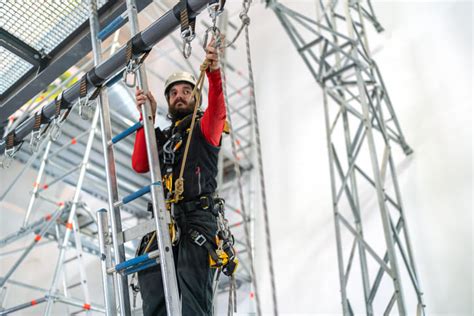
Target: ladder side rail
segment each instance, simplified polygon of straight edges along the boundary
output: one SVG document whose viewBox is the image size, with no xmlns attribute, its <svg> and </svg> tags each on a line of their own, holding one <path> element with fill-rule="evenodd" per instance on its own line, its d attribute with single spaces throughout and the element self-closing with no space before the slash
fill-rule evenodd
<svg viewBox="0 0 474 316">
<path fill-rule="evenodd" d="M 104 155 L 105 168 L 110 216 L 110 224 L 113 243 L 114 256 L 115 264 L 125 261 L 125 251 L 124 246 L 116 242 L 118 233 L 122 230 L 120 208 L 115 206 L 115 202 L 119 200 L 118 193 L 118 186 L 113 146 L 111 144 L 112 136 L 112 132 L 109 102 L 104 88 L 100 93 L 97 100 L 97 107 L 100 112 L 100 122 Z M 97 8 L 97 4 L 95 0 L 90 0 L 90 16 L 91 38 L 94 57 L 94 65 L 100 64 L 102 56 L 101 47 L 98 37 L 99 29 L 99 22 Z M 122 275 L 116 274 L 115 279 L 115 283 L 108 281 L 103 285 L 117 284 L 117 289 L 118 301 L 120 309 L 122 315 L 130 315 L 130 303 L 127 277 Z M 107 310 L 111 309 L 115 304 L 115 298 L 111 302 L 112 298 L 108 291 L 115 292 L 114 289 L 105 289 L 107 293 L 105 299 L 110 299 Z"/>
<path fill-rule="evenodd" d="M 150 168 L 151 182 L 151 193 L 154 217 L 156 222 L 157 234 L 158 248 L 160 252 L 160 257 L 163 285 L 165 296 L 166 308 L 169 315 L 181 315 L 181 307 L 178 289 L 174 260 L 169 231 L 169 226 L 171 223 L 170 213 L 166 210 L 163 188 L 161 184 L 162 177 L 158 155 L 158 151 L 152 116 L 150 103 L 146 102 L 141 108 L 146 141 L 147 153 Z M 139 30 L 136 4 L 134 0 L 126 0 L 131 32 L 133 37 Z M 140 89 L 146 92 L 148 91 L 148 84 L 146 74 L 145 65 L 142 64 L 138 71 L 138 84 Z"/>
</svg>

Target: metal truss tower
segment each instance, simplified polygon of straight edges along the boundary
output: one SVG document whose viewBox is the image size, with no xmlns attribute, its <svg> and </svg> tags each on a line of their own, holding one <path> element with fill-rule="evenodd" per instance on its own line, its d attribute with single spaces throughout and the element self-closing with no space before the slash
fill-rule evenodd
<svg viewBox="0 0 474 316">
<path fill-rule="evenodd" d="M 401 315 L 413 314 L 416 308 L 419 314 L 424 314 L 424 303 L 406 222 L 392 150 L 392 143 L 400 145 L 406 155 L 413 153 L 404 137 L 378 67 L 372 58 L 368 46 L 365 24 L 370 21 L 379 33 L 382 29 L 375 16 L 370 1 L 317 1 L 316 19 L 305 16 L 273 0 L 268 0 L 267 5 L 273 10 L 316 81 L 323 89 L 333 204 L 335 223 L 343 313 L 347 315 L 359 314 L 364 312 L 368 315 L 386 315 L 397 312 Z M 359 260 L 359 267 L 354 263 Z"/>
</svg>

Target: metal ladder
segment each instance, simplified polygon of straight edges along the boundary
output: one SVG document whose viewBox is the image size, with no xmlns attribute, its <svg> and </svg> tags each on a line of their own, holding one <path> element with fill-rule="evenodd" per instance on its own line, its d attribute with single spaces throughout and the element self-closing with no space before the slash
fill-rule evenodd
<svg viewBox="0 0 474 316">
<path fill-rule="evenodd" d="M 100 117 L 107 183 L 110 214 L 104 209 L 97 212 L 101 258 L 101 263 L 106 311 L 106 315 L 117 315 L 114 285 L 114 275 L 117 283 L 120 315 L 131 315 L 131 311 L 127 277 L 128 275 L 156 264 L 159 259 L 163 280 L 166 304 L 168 315 L 181 315 L 181 310 L 169 230 L 171 219 L 165 205 L 157 147 L 150 104 L 145 104 L 142 108 L 143 122 L 139 122 L 112 138 L 112 133 L 109 106 L 103 90 L 98 99 L 97 105 L 100 110 Z M 150 185 L 144 187 L 132 194 L 120 199 L 118 193 L 117 177 L 114 156 L 114 145 L 143 126 L 144 128 L 151 179 Z M 128 230 L 122 230 L 120 207 L 148 193 L 151 193 L 154 218 Z M 158 250 L 129 260 L 125 260 L 124 243 L 139 238 L 152 231 L 157 231 Z M 92 0 L 90 19 L 92 44 L 95 64 L 99 64 L 101 60 L 100 41 L 98 37 L 99 24 L 96 3 Z M 127 10 L 132 36 L 138 32 L 137 11 L 135 1 L 127 0 Z M 136 68 L 139 88 L 148 91 L 144 64 Z M 111 231 L 108 229 L 109 215 Z M 114 255 L 112 258 L 111 251 L 112 246 Z"/>
</svg>

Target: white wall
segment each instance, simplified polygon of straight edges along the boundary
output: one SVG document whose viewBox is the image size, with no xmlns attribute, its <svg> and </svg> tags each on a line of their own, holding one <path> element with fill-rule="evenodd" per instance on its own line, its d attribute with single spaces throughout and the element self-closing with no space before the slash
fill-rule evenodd
<svg viewBox="0 0 474 316">
<path fill-rule="evenodd" d="M 417 263 L 424 292 L 428 315 L 471 315 L 473 302 L 472 281 L 472 53 L 472 2 L 394 2 L 378 1 L 373 4 L 379 19 L 386 31 L 380 35 L 372 34 L 369 40 L 372 49 L 376 51 L 374 58 L 378 63 L 408 142 L 416 152 L 406 159 L 399 152 L 396 156 L 403 199 Z M 334 227 L 331 205 L 329 174 L 321 93 L 273 13 L 256 7 L 252 10 L 253 24 L 252 34 L 254 70 L 256 75 L 257 93 L 271 216 L 274 255 L 280 312 L 286 315 L 306 314 L 311 315 L 341 314 Z M 304 9 L 307 15 L 314 12 L 313 1 L 283 1 L 293 8 Z M 265 273 L 260 283 L 268 291 L 268 280 Z M 270 305 L 270 296 L 266 292 L 265 300 Z M 266 267 L 263 262 L 260 267 L 261 272 L 265 272 Z M 269 43 L 268 34 L 274 35 Z"/>
</svg>

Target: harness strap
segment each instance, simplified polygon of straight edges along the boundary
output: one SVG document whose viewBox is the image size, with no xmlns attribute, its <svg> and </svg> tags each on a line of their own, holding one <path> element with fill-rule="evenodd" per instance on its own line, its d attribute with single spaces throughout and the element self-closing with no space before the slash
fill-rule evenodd
<svg viewBox="0 0 474 316">
<path fill-rule="evenodd" d="M 9 133 L 6 138 L 6 148 L 9 149 L 13 148 L 15 145 L 15 132 L 13 131 Z"/>
<path fill-rule="evenodd" d="M 42 111 L 39 111 L 35 113 L 33 129 L 33 131 L 38 131 L 40 129 L 42 121 Z"/>
<path fill-rule="evenodd" d="M 201 195 L 198 200 L 195 200 L 187 202 L 182 202 L 176 205 L 178 206 L 178 207 L 186 212 L 190 212 L 194 211 L 198 209 L 207 210 L 214 213 L 213 211 L 215 203 L 213 194 L 209 194 L 207 195 Z"/>
<path fill-rule="evenodd" d="M 211 267 L 221 269 L 224 274 L 228 276 L 232 276 L 236 270 L 238 263 L 238 261 L 235 256 L 235 253 L 232 246 L 227 239 L 223 241 L 223 249 L 217 249 L 216 251 L 217 246 L 211 242 L 202 234 L 196 229 L 190 228 L 188 232 L 191 238 L 197 245 L 205 247 L 207 249 L 211 259 Z"/>
<path fill-rule="evenodd" d="M 217 263 L 217 262 L 221 263 L 222 261 L 215 250 L 215 246 L 209 241 L 207 240 L 205 236 L 198 231 L 192 228 L 191 227 L 188 232 L 192 240 L 199 246 L 203 246 L 208 250 L 209 254 L 213 260 Z"/>
<path fill-rule="evenodd" d="M 192 37 L 195 33 L 195 23 L 196 19 L 194 18 L 190 18 L 188 13 L 187 2 L 186 0 L 181 0 L 180 3 L 181 10 L 180 11 L 180 16 L 181 36 L 184 37 Z"/>
<path fill-rule="evenodd" d="M 80 82 L 80 87 L 79 94 L 81 99 L 87 97 L 87 87 L 88 85 L 87 74 L 85 74 L 81 77 Z M 89 100 L 94 100 L 100 94 L 101 86 L 97 86 L 96 88 L 89 98 Z"/>
</svg>

